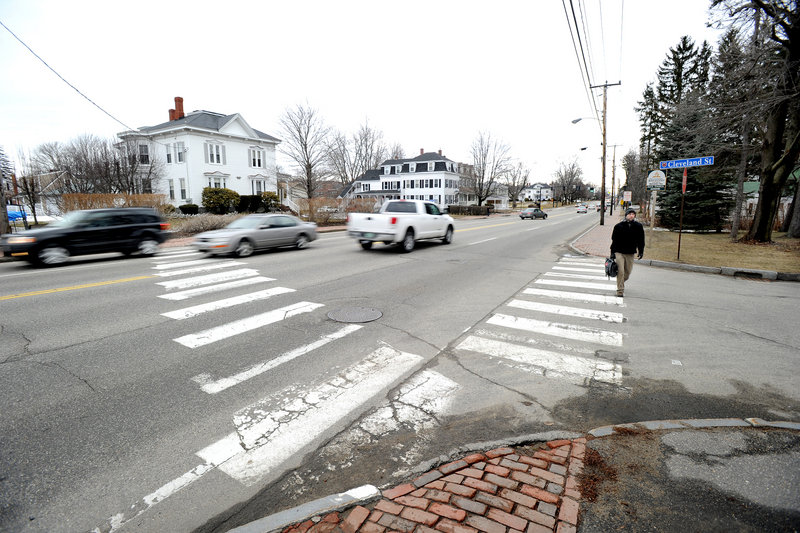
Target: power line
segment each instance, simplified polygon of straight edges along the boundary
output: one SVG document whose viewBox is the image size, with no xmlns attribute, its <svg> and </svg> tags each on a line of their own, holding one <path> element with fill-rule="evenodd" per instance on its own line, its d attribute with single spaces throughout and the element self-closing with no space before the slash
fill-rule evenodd
<svg viewBox="0 0 800 533">
<path fill-rule="evenodd" d="M 0 24 L 20 43 L 33 55 L 41 62 L 60 79 L 84 98 L 105 114 L 129 130 L 133 130 L 134 129 L 122 122 L 100 106 L 63 77 L 35 52 L 0 20 Z"/>
<path fill-rule="evenodd" d="M 570 33 L 580 72 L 585 91 L 591 107 L 594 109 L 595 115 L 599 119 L 599 113 L 596 104 L 592 98 L 590 89 L 591 79 L 585 61 L 581 62 L 581 54 L 578 50 L 578 45 L 575 38 L 577 33 L 580 42 L 579 28 L 576 23 L 575 27 L 575 31 L 573 34 L 573 25 L 570 19 L 569 12 L 566 5 L 566 0 L 562 0 L 562 4 Z M 573 7 L 573 20 L 575 20 Z M 570 0 L 570 4 L 572 7 L 572 0 Z M 581 43 L 581 51 L 583 49 Z"/>
</svg>

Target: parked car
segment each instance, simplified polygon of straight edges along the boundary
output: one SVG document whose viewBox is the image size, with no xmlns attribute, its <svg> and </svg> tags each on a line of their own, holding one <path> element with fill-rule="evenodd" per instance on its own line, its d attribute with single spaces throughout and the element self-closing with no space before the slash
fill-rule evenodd
<svg viewBox="0 0 800 533">
<path fill-rule="evenodd" d="M 587 213 L 588 211 L 586 206 L 584 205 L 579 205 L 577 208 L 577 213 Z"/>
<path fill-rule="evenodd" d="M 72 256 L 112 252 L 120 252 L 126 255 L 137 253 L 147 256 L 154 255 L 159 249 L 159 245 L 168 238 L 169 225 L 154 208 L 108 208 L 69 212 L 62 218 L 43 227 L 2 236 L 2 248 L 5 255 L 22 258 L 34 264 L 50 266 L 66 262 Z"/>
<path fill-rule="evenodd" d="M 546 219 L 548 215 L 545 212 L 538 208 L 526 208 L 521 211 L 519 216 L 522 219 L 528 218 L 532 220 L 537 218 Z"/>
<path fill-rule="evenodd" d="M 302 249 L 317 238 L 317 225 L 312 222 L 306 222 L 288 214 L 252 214 L 237 219 L 224 228 L 201 233 L 195 236 L 191 245 L 200 251 L 213 255 L 233 254 L 239 257 L 246 257 L 252 255 L 253 251 L 287 246 L 291 246 Z"/>
</svg>

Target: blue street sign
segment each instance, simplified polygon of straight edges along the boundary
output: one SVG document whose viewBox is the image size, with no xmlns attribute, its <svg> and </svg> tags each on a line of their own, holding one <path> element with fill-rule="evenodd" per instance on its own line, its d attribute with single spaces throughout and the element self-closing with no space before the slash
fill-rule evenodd
<svg viewBox="0 0 800 533">
<path fill-rule="evenodd" d="M 659 162 L 659 169 L 664 170 L 669 169 L 686 168 L 713 165 L 714 163 L 714 156 L 705 156 L 699 157 Z"/>
</svg>

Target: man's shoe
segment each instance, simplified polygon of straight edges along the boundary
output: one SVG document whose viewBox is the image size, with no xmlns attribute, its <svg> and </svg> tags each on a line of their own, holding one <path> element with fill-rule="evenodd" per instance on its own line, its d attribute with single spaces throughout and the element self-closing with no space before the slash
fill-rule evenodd
<svg viewBox="0 0 800 533">
<path fill-rule="evenodd" d="M 617 297 L 623 297 L 623 291 L 617 291 L 616 294 Z"/>
</svg>

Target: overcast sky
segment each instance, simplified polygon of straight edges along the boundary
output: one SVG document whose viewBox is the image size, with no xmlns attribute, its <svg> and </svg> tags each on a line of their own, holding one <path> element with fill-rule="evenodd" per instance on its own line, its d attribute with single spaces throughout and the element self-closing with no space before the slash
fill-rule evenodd
<svg viewBox="0 0 800 533">
<path fill-rule="evenodd" d="M 30 151 L 43 142 L 66 141 L 86 132 L 110 138 L 122 130 L 165 123 L 176 96 L 183 96 L 185 112 L 202 109 L 227 114 L 238 113 L 255 128 L 280 138 L 279 119 L 286 108 L 301 103 L 316 107 L 330 125 L 349 134 L 366 121 L 382 133 L 387 144 L 400 143 L 408 157 L 441 149 L 452 161 L 471 162 L 470 145 L 481 130 L 509 144 L 512 155 L 532 169 L 531 180 L 549 182 L 559 163 L 577 157 L 588 182 L 600 184 L 601 129 L 596 119 L 571 124 L 573 118 L 594 116 L 590 98 L 602 109 L 602 90 L 586 91 L 564 10 L 570 0 L 438 0 L 393 2 L 344 0 L 244 1 L 173 0 L 125 2 L 102 0 L 0 0 L 0 20 L 58 73 L 124 126 L 87 101 L 26 49 L 4 28 L 0 27 L 0 54 L 4 81 L 0 86 L 0 145 L 15 160 L 19 149 Z M 608 177 L 611 173 L 611 145 L 617 144 L 617 163 L 628 149 L 637 145 L 640 133 L 634 107 L 668 51 L 684 35 L 716 45 L 718 33 L 707 29 L 707 0 L 573 0 L 587 59 L 591 60 L 591 84 L 623 83 L 608 89 Z"/>
</svg>

